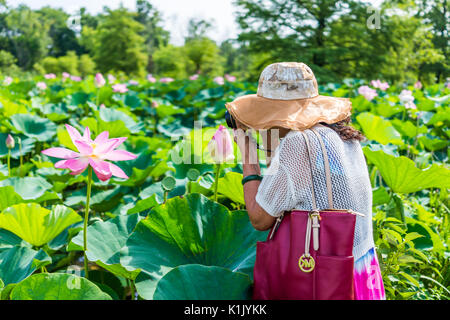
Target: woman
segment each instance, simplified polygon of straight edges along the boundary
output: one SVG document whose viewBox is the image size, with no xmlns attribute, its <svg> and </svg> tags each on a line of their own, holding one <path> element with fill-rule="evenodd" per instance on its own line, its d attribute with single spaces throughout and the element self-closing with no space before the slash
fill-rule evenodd
<svg viewBox="0 0 450 320">
<path fill-rule="evenodd" d="M 355 299 L 385 299 L 384 289 L 372 234 L 372 192 L 366 162 L 359 142 L 365 137 L 358 131 L 349 126 L 352 105 L 348 99 L 320 96 L 316 80 L 310 68 L 302 63 L 276 63 L 265 68 L 260 77 L 257 95 L 246 95 L 226 105 L 228 110 L 236 122 L 235 139 L 243 155 L 244 197 L 251 224 L 259 231 L 270 229 L 283 212 L 293 210 L 312 210 L 311 201 L 311 184 L 313 184 L 317 207 L 321 209 L 329 208 L 324 165 L 320 141 L 312 129 L 322 137 L 328 158 L 332 186 L 331 190 L 334 207 L 351 209 L 365 215 L 356 218 L 353 248 L 354 264 L 353 285 Z M 243 131 L 249 128 L 259 130 L 268 130 L 269 134 L 264 141 L 266 153 L 271 162 L 265 175 L 261 181 L 256 142 Z M 303 134 L 310 140 L 311 162 L 309 158 Z M 281 142 L 272 138 L 277 135 L 281 138 Z M 312 168 L 314 177 L 310 177 Z"/>
</svg>

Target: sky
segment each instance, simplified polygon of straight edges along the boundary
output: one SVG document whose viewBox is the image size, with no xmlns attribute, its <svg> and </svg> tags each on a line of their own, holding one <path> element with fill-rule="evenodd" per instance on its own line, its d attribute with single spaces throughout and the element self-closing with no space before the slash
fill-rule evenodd
<svg viewBox="0 0 450 320">
<path fill-rule="evenodd" d="M 177 45 L 182 45 L 184 41 L 184 37 L 187 33 L 187 28 L 188 20 L 193 17 L 198 18 L 202 18 L 213 22 L 214 28 L 209 32 L 208 36 L 219 43 L 224 40 L 237 37 L 238 31 L 238 26 L 236 22 L 233 13 L 235 9 L 232 4 L 232 0 L 151 0 L 150 2 L 161 12 L 164 20 L 163 26 L 171 33 L 171 43 Z M 100 13 L 105 5 L 113 9 L 119 7 L 121 2 L 126 7 L 135 10 L 135 0 L 7 0 L 7 4 L 15 6 L 21 3 L 25 4 L 33 9 L 38 9 L 47 5 L 56 8 L 62 8 L 69 13 L 73 13 L 80 8 L 85 7 L 91 14 Z"/>
</svg>

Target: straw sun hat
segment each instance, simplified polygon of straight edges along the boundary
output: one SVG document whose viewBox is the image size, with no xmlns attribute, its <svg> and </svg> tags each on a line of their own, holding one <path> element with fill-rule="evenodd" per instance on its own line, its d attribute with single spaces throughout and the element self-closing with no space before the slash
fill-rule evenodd
<svg viewBox="0 0 450 320">
<path fill-rule="evenodd" d="M 226 104 L 226 108 L 233 117 L 246 126 L 257 130 L 278 127 L 287 128 L 293 130 L 304 130 L 313 126 L 320 121 L 330 124 L 340 121 L 351 115 L 352 104 L 348 98 L 339 98 L 319 95 L 317 81 L 311 69 L 305 63 L 288 62 L 269 64 L 263 71 L 260 76 L 257 93 L 240 97 L 231 102 Z"/>
</svg>

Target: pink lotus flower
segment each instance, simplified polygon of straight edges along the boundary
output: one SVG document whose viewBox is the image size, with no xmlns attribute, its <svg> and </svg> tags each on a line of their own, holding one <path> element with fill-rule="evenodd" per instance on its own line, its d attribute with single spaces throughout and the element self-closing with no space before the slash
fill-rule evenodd
<svg viewBox="0 0 450 320">
<path fill-rule="evenodd" d="M 126 85 L 127 84 L 116 84 L 112 86 L 114 92 L 124 93 L 128 91 L 128 89 Z"/>
<path fill-rule="evenodd" d="M 211 140 L 208 144 L 208 149 L 213 159 L 217 163 L 222 163 L 227 162 L 234 159 L 234 152 L 231 137 L 227 129 L 221 124 Z"/>
<path fill-rule="evenodd" d="M 70 79 L 73 81 L 78 82 L 82 81 L 82 78 L 81 77 L 72 75 L 71 77 L 70 75 Z"/>
<path fill-rule="evenodd" d="M 63 159 L 55 164 L 55 168 L 62 169 L 69 169 L 72 175 L 77 175 L 82 173 L 90 165 L 99 179 L 105 181 L 111 178 L 111 176 L 127 179 L 128 177 L 118 166 L 104 160 L 117 161 L 131 160 L 136 158 L 136 155 L 124 150 L 114 150 L 128 138 L 125 137 L 108 139 L 109 132 L 105 131 L 99 134 L 94 141 L 92 140 L 90 131 L 88 127 L 85 128 L 83 136 L 73 127 L 66 124 L 66 128 L 72 141 L 79 152 L 77 152 L 64 148 L 59 147 L 43 150 L 42 153 L 48 156 Z"/>
<path fill-rule="evenodd" d="M 379 80 L 373 80 L 372 79 L 371 84 L 374 88 L 378 88 L 383 91 L 387 90 L 390 87 L 388 83 L 386 82 L 382 82 Z"/>
<path fill-rule="evenodd" d="M 413 102 L 414 100 L 414 98 L 411 91 L 409 90 L 402 90 L 399 96 L 401 103 Z"/>
<path fill-rule="evenodd" d="M 234 82 L 236 81 L 236 77 L 228 74 L 227 75 L 226 73 L 225 78 L 228 82 Z"/>
<path fill-rule="evenodd" d="M 405 108 L 408 109 L 417 109 L 416 104 L 415 106 L 414 102 L 406 102 L 405 104 Z"/>
<path fill-rule="evenodd" d="M 139 85 L 138 81 L 134 80 L 130 80 L 128 83 L 131 85 L 137 86 L 138 85 Z"/>
<path fill-rule="evenodd" d="M 13 78 L 9 76 L 8 76 L 4 79 L 3 83 L 5 86 L 9 86 L 13 81 Z"/>
<path fill-rule="evenodd" d="M 169 83 L 174 81 L 174 79 L 169 77 L 163 77 L 165 78 L 161 78 L 160 81 L 162 83 Z"/>
<path fill-rule="evenodd" d="M 219 85 L 223 85 L 224 83 L 224 78 L 219 76 L 217 77 L 216 77 L 212 80 Z"/>
<path fill-rule="evenodd" d="M 151 105 L 153 108 L 157 108 L 159 106 L 158 102 L 154 101 L 152 101 Z"/>
<path fill-rule="evenodd" d="M 108 82 L 111 83 L 115 82 L 116 80 L 116 79 L 113 75 L 109 74 L 108 74 L 107 78 L 108 76 Z"/>
<path fill-rule="evenodd" d="M 421 82 L 419 81 L 418 81 L 414 84 L 414 88 L 419 90 L 422 89 L 423 86 Z"/>
<path fill-rule="evenodd" d="M 95 76 L 95 85 L 98 87 L 102 87 L 106 84 L 106 80 L 105 79 L 101 73 L 97 73 Z"/>
<path fill-rule="evenodd" d="M 156 78 L 154 78 L 152 74 L 148 74 L 147 76 L 147 80 L 152 83 L 155 83 L 157 81 Z"/>
<path fill-rule="evenodd" d="M 362 95 L 369 101 L 370 101 L 375 98 L 375 97 L 379 95 L 377 94 L 376 90 L 373 89 L 367 86 L 362 86 L 358 88 L 358 94 Z"/>
<path fill-rule="evenodd" d="M 70 77 L 70 74 L 66 72 L 63 72 L 62 75 L 63 80 L 64 80 Z"/>
<path fill-rule="evenodd" d="M 194 81 L 198 79 L 200 77 L 198 76 L 200 75 L 196 74 L 191 76 L 190 75 L 189 80 Z"/>
<path fill-rule="evenodd" d="M 47 88 L 47 86 L 45 82 L 38 82 L 36 85 L 39 89 L 44 90 L 48 89 Z"/>
<path fill-rule="evenodd" d="M 57 76 L 53 73 L 48 73 L 50 74 L 46 74 L 44 75 L 45 79 L 55 79 L 56 77 Z"/>
</svg>

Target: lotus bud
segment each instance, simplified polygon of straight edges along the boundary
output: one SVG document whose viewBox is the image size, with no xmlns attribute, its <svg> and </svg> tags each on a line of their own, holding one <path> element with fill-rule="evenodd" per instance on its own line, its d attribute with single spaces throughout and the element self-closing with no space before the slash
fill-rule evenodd
<svg viewBox="0 0 450 320">
<path fill-rule="evenodd" d="M 15 146 L 15 141 L 13 137 L 9 134 L 8 135 L 5 142 L 6 142 L 6 145 L 8 149 L 13 149 Z"/>
<path fill-rule="evenodd" d="M 97 87 L 102 87 L 106 84 L 106 80 L 105 79 L 101 73 L 97 73 L 95 76 L 95 83 Z"/>
<path fill-rule="evenodd" d="M 224 163 L 234 159 L 234 151 L 232 142 L 231 137 L 229 133 L 226 128 L 221 124 L 219 128 L 216 132 L 211 140 L 208 145 L 208 149 L 212 157 L 216 163 Z"/>
</svg>

